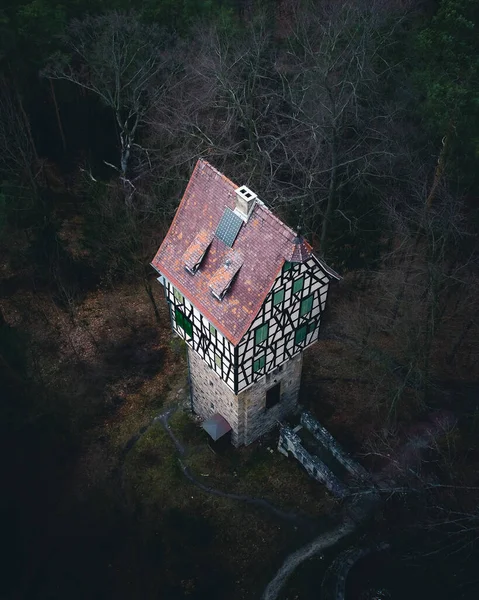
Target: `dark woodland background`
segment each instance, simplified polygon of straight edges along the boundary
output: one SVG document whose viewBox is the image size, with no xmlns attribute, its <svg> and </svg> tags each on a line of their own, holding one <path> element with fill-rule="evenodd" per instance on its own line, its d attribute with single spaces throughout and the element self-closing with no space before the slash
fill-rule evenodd
<svg viewBox="0 0 479 600">
<path fill-rule="evenodd" d="M 398 487 L 366 534 L 393 542 L 395 558 L 381 567 L 391 588 L 413 597 L 476 598 L 478 589 L 477 564 L 479 460 L 478 226 L 479 170 L 479 5 L 476 0 L 264 1 L 206 0 L 10 1 L 0 7 L 0 404 L 2 555 L 1 599 L 108 598 L 258 598 L 286 552 L 296 548 L 299 540 L 263 515 L 201 499 L 178 474 L 173 450 L 160 430 L 150 430 L 127 457 L 128 442 L 185 384 L 185 366 L 182 346 L 171 341 L 166 309 L 149 264 L 169 225 L 197 158 L 204 157 L 236 183 L 247 185 L 293 228 L 299 225 L 316 250 L 345 278 L 333 290 L 322 338 L 306 358 L 302 400 L 347 447 L 360 454 L 373 470 L 430 414 L 446 416 L 449 427 L 414 469 L 398 471 Z M 241 484 L 281 502 L 327 515 L 335 510 L 326 496 L 295 472 L 283 480 L 276 459 L 264 459 L 260 445 L 231 458 L 244 475 Z M 302 570 L 289 587 L 290 598 L 313 598 L 318 566 Z M 187 421 L 176 423 L 187 440 L 200 443 Z M 208 466 L 226 478 L 230 462 Z"/>
</svg>

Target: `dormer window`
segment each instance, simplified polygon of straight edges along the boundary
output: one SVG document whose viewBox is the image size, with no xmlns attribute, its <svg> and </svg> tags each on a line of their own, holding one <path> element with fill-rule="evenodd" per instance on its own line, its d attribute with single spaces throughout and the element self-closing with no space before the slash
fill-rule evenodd
<svg viewBox="0 0 479 600">
<path fill-rule="evenodd" d="M 214 237 L 214 233 L 203 229 L 196 236 L 193 242 L 189 246 L 183 255 L 183 259 L 185 268 L 189 273 L 194 275 L 198 270 L 203 260 Z"/>
<path fill-rule="evenodd" d="M 239 253 L 231 249 L 226 255 L 223 264 L 216 272 L 211 279 L 210 284 L 211 293 L 216 299 L 221 301 L 230 287 L 235 277 L 239 271 L 243 263 L 243 256 Z"/>
</svg>

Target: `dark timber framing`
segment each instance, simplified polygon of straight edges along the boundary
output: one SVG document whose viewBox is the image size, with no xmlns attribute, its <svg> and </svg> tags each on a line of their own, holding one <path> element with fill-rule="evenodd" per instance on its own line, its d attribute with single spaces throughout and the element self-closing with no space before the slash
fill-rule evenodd
<svg viewBox="0 0 479 600">
<path fill-rule="evenodd" d="M 286 263 L 274 283 L 254 321 L 239 344 L 235 346 L 220 333 L 193 305 L 188 299 L 175 292 L 175 288 L 168 280 L 164 280 L 165 296 L 169 304 L 170 315 L 174 330 L 207 364 L 228 386 L 236 394 L 242 392 L 261 378 L 279 367 L 317 340 L 322 314 L 325 308 L 330 276 L 322 266 L 320 262 L 312 256 L 305 263 Z M 179 309 L 192 325 L 191 335 L 175 320 L 175 309 Z M 256 345 L 255 341 L 255 333 L 258 328 L 267 324 L 267 338 Z M 261 355 L 265 357 L 265 366 L 254 373 L 254 363 Z M 311 309 L 301 316 L 302 302 L 311 297 Z M 303 326 L 307 327 L 304 339 L 298 343 L 296 333 Z M 303 286 L 294 293 L 294 283 L 303 278 Z M 274 304 L 275 293 L 277 298 L 283 296 L 282 300 Z"/>
</svg>

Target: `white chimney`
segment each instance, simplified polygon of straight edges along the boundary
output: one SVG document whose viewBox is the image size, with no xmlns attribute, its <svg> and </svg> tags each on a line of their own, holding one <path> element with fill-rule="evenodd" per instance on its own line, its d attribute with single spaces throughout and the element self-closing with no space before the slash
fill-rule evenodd
<svg viewBox="0 0 479 600">
<path fill-rule="evenodd" d="M 236 206 L 234 212 L 242 218 L 246 222 L 247 222 L 255 204 L 257 197 L 250 189 L 245 186 L 240 187 L 235 190 L 236 196 Z"/>
</svg>

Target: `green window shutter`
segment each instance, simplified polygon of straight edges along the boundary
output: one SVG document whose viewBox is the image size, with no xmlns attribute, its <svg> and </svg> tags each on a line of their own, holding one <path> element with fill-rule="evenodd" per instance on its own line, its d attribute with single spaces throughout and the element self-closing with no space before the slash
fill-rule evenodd
<svg viewBox="0 0 479 600">
<path fill-rule="evenodd" d="M 215 336 L 217 330 L 216 329 L 211 323 L 209 326 L 210 333 L 214 336 Z"/>
<path fill-rule="evenodd" d="M 181 328 L 189 337 L 193 337 L 193 329 L 192 322 L 186 317 L 182 311 L 175 307 L 175 319 L 177 326 Z"/>
<path fill-rule="evenodd" d="M 222 365 L 222 360 L 221 356 L 215 353 L 215 363 L 220 369 Z"/>
<path fill-rule="evenodd" d="M 268 335 L 268 323 L 265 323 L 265 324 L 259 327 L 255 330 L 255 345 L 257 345 L 261 343 L 267 339 Z"/>
<path fill-rule="evenodd" d="M 263 369 L 265 365 L 265 354 L 254 361 L 253 366 L 253 371 L 256 373 Z"/>
<path fill-rule="evenodd" d="M 308 331 L 306 332 L 310 333 L 312 332 L 316 329 L 317 323 L 317 321 L 312 321 L 308 323 Z"/>
<path fill-rule="evenodd" d="M 303 325 L 297 329 L 295 335 L 295 344 L 297 345 L 301 343 L 305 340 L 307 333 L 307 325 Z"/>
<path fill-rule="evenodd" d="M 174 291 L 174 295 L 175 299 L 179 302 L 183 302 L 184 298 L 182 294 L 175 288 Z"/>
<path fill-rule="evenodd" d="M 193 328 L 192 323 L 185 315 L 184 317 L 184 330 L 186 334 L 190 337 L 193 337 Z"/>
<path fill-rule="evenodd" d="M 302 277 L 294 281 L 293 286 L 293 293 L 296 293 L 302 290 L 303 289 L 304 281 L 304 277 Z"/>
<path fill-rule="evenodd" d="M 183 330 L 184 328 L 184 316 L 182 312 L 177 308 L 175 308 L 175 319 L 177 326 L 182 328 Z"/>
<path fill-rule="evenodd" d="M 277 291 L 276 291 L 273 296 L 273 304 L 274 306 L 284 301 L 284 289 L 282 289 Z"/>
<path fill-rule="evenodd" d="M 282 269 L 283 273 L 288 271 L 291 270 L 292 266 L 292 263 L 287 261 L 285 261 L 285 262 Z"/>
<path fill-rule="evenodd" d="M 300 316 L 303 316 L 307 314 L 312 310 L 313 296 L 314 295 L 310 295 L 301 302 L 300 312 Z"/>
</svg>

